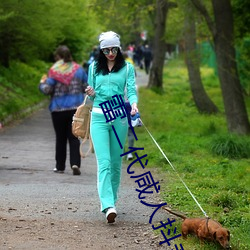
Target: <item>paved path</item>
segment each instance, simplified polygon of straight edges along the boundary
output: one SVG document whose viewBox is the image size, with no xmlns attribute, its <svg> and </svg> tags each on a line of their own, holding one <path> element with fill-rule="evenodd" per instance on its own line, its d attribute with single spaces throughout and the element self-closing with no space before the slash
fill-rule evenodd
<svg viewBox="0 0 250 250">
<path fill-rule="evenodd" d="M 147 86 L 148 82 L 148 77 L 149 79 L 148 75 L 145 74 L 144 71 L 137 68 L 136 71 L 136 82 L 138 86 L 139 87 L 143 87 Z"/>
<path fill-rule="evenodd" d="M 126 171 L 127 161 L 123 165 L 123 176 L 119 201 L 117 205 L 118 217 L 114 227 L 107 226 L 104 216 L 100 211 L 96 185 L 96 162 L 94 153 L 82 160 L 82 176 L 73 176 L 68 162 L 65 174 L 57 174 L 52 171 L 55 165 L 54 156 L 54 133 L 49 112 L 46 107 L 39 110 L 34 114 L 10 127 L 0 130 L 0 246 L 0 250 L 11 249 L 90 249 L 158 249 L 161 238 L 154 236 L 152 228 L 148 222 L 153 209 L 142 205 L 135 190 L 136 185 L 129 177 Z M 148 77 L 144 74 L 138 71 L 138 85 L 143 86 Z M 166 218 L 166 214 L 158 211 L 154 218 L 154 224 Z M 156 202 L 158 197 L 147 199 L 147 202 Z M 165 243 L 161 248 L 168 249 Z"/>
<path fill-rule="evenodd" d="M 29 202 L 32 197 L 35 201 L 33 209 L 36 209 L 38 201 L 40 210 L 42 205 L 45 208 L 49 204 L 53 204 L 55 200 L 67 206 L 70 201 L 74 201 L 72 207 L 77 207 L 78 213 L 62 214 L 61 209 L 51 215 L 60 219 L 61 216 L 70 216 L 74 221 L 83 218 L 90 221 L 97 220 L 104 220 L 103 215 L 99 211 L 99 200 L 97 195 L 96 182 L 96 164 L 95 155 L 91 154 L 86 158 L 82 160 L 81 168 L 82 176 L 73 176 L 68 162 L 65 173 L 63 174 L 57 174 L 52 171 L 55 165 L 54 156 L 54 134 L 49 113 L 46 107 L 15 126 L 7 129 L 0 134 L 0 168 L 1 208 L 15 207 L 16 204 L 21 203 L 25 204 Z M 119 216 L 120 220 L 137 221 L 145 224 L 148 220 L 145 216 L 146 211 L 143 205 L 139 204 L 139 200 L 132 181 L 126 171 L 126 161 L 124 161 L 123 168 L 123 180 L 120 192 L 120 201 L 117 208 L 121 212 Z M 132 209 L 135 204 L 138 204 L 138 212 L 127 213 L 127 205 Z M 21 212 L 29 217 L 32 207 L 28 209 L 24 205 Z M 36 212 L 33 216 L 39 216 Z"/>
</svg>

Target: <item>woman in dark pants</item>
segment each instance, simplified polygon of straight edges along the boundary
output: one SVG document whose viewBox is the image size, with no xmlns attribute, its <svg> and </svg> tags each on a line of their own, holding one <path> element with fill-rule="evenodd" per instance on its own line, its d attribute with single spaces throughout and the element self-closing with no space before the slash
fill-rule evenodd
<svg viewBox="0 0 250 250">
<path fill-rule="evenodd" d="M 79 150 L 80 141 L 72 133 L 71 127 L 72 125 L 72 118 L 77 108 L 84 101 L 84 92 L 87 80 L 87 75 L 83 68 L 80 65 L 73 61 L 70 51 L 66 46 L 59 46 L 55 52 L 56 63 L 49 69 L 48 77 L 44 77 L 40 83 L 39 88 L 45 95 L 51 95 L 51 99 L 49 109 L 51 112 L 52 120 L 56 136 L 56 154 L 55 152 L 56 166 L 53 172 L 59 173 L 63 173 L 66 167 L 67 143 L 69 141 L 70 159 L 70 165 L 73 171 L 73 175 L 81 175 L 80 169 L 81 161 Z"/>
</svg>

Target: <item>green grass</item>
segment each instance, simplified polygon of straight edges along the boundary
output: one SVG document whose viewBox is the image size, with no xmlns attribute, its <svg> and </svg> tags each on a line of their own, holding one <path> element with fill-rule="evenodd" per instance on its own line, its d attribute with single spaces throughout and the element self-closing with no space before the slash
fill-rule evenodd
<svg viewBox="0 0 250 250">
<path fill-rule="evenodd" d="M 149 161 L 146 168 L 153 168 L 158 170 L 161 177 L 161 199 L 175 210 L 180 211 L 191 217 L 202 217 L 203 214 L 182 183 L 180 178 L 184 181 L 208 215 L 213 219 L 218 221 L 231 231 L 231 245 L 233 250 L 239 249 L 243 250 L 250 249 L 250 239 L 249 235 L 250 229 L 249 198 L 250 178 L 250 137 L 244 136 L 231 135 L 227 131 L 226 119 L 224 115 L 224 109 L 218 79 L 210 68 L 201 68 L 203 83 L 208 94 L 221 112 L 216 115 L 201 115 L 197 110 L 194 104 L 189 86 L 187 72 L 183 62 L 179 60 L 173 60 L 164 69 L 164 92 L 160 93 L 144 88 L 139 89 L 140 102 L 139 108 L 142 120 L 174 167 L 176 172 L 172 168 L 151 139 L 144 127 L 136 128 L 137 140 L 134 146 L 143 147 Z M 215 243 L 206 243 L 202 246 L 197 238 L 190 236 L 186 242 L 181 239 L 175 241 L 183 244 L 184 250 L 203 249 L 220 249 Z M 177 225 L 180 233 L 181 220 L 177 219 Z M 249 113 L 250 101 L 246 100 Z M 162 241 L 163 236 L 159 235 Z"/>
<path fill-rule="evenodd" d="M 16 118 L 20 117 L 21 111 L 33 107 L 40 102 L 46 98 L 41 94 L 38 89 L 38 85 L 42 74 L 46 73 L 48 69 L 48 65 L 42 62 L 35 61 L 29 65 L 19 62 L 12 62 L 9 69 L 3 68 L 5 67 L 0 67 L 0 122 L 4 122 L 8 116 L 12 115 Z"/>
</svg>

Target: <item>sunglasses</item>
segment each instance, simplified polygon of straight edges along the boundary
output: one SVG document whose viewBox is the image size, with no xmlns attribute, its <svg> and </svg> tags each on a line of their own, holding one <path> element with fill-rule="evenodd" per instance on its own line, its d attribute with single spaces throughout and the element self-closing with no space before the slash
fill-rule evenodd
<svg viewBox="0 0 250 250">
<path fill-rule="evenodd" d="M 118 50 L 118 47 L 114 47 L 110 49 L 106 48 L 102 49 L 104 55 L 109 55 L 109 54 L 111 50 L 112 54 L 117 54 Z"/>
</svg>

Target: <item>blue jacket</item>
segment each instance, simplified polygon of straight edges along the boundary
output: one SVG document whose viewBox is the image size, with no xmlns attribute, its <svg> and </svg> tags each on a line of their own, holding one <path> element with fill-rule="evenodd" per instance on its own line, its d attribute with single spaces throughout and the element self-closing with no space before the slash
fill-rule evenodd
<svg viewBox="0 0 250 250">
<path fill-rule="evenodd" d="M 51 95 L 51 98 L 49 106 L 49 110 L 52 112 L 64 111 L 77 109 L 78 106 L 81 105 L 84 99 L 84 91 L 86 86 L 87 80 L 87 75 L 83 68 L 81 67 L 79 68 L 78 68 L 73 77 L 69 85 L 64 84 L 55 80 L 55 79 L 51 78 L 47 78 L 45 82 L 44 83 L 40 82 L 39 87 L 40 91 L 44 94 L 47 95 Z"/>
</svg>

